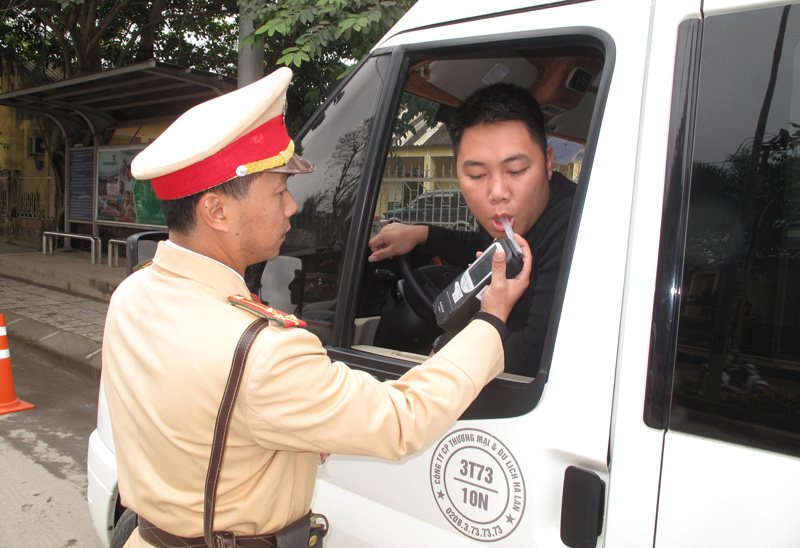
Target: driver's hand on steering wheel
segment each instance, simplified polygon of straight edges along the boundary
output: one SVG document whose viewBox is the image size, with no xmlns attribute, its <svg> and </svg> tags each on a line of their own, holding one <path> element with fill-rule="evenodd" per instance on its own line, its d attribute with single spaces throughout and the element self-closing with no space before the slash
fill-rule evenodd
<svg viewBox="0 0 800 548">
<path fill-rule="evenodd" d="M 481 299 L 481 311 L 491 314 L 506 322 L 511 310 L 527 288 L 529 284 L 532 265 L 532 254 L 526 239 L 515 233 L 514 238 L 522 250 L 523 262 L 523 268 L 514 279 L 507 279 L 505 273 L 506 268 L 505 255 L 502 251 L 497 251 L 493 257 L 492 266 L 492 277 L 491 282 Z"/>
<path fill-rule="evenodd" d="M 369 241 L 368 246 L 373 253 L 368 258 L 368 262 L 376 262 L 407 254 L 411 252 L 415 247 L 426 242 L 428 234 L 428 227 L 425 225 L 410 225 L 396 222 L 385 225 L 378 234 Z"/>
</svg>

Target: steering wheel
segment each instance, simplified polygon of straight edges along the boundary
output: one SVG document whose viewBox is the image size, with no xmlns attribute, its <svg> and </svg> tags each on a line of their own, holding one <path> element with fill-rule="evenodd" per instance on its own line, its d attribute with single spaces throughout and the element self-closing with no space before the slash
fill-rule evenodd
<svg viewBox="0 0 800 548">
<path fill-rule="evenodd" d="M 413 269 L 408 254 L 396 256 L 399 269 L 405 281 L 404 287 L 409 288 L 406 297 L 409 304 L 417 314 L 427 322 L 437 326 L 433 309 L 433 304 L 440 291 L 453 279 L 457 277 L 463 269 L 452 265 L 429 265 Z"/>
</svg>

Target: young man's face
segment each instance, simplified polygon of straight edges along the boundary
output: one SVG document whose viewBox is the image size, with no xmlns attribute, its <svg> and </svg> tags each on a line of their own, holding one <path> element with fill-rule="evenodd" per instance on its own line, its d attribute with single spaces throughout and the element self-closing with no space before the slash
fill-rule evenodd
<svg viewBox="0 0 800 548">
<path fill-rule="evenodd" d="M 290 228 L 289 218 L 297 211 L 297 204 L 287 188 L 288 175 L 284 174 L 264 172 L 250 184 L 248 196 L 238 202 L 236 229 L 238 233 L 239 249 L 250 265 L 266 260 L 271 260 L 279 255 L 280 248 Z"/>
<path fill-rule="evenodd" d="M 532 138 L 526 125 L 518 120 L 491 124 L 482 124 L 468 128 L 463 133 L 457 160 L 457 172 L 462 191 L 469 207 L 480 224 L 494 237 L 506 236 L 499 218 L 508 216 L 515 233 L 524 234 L 534 225 L 542 213 L 549 199 L 549 181 L 552 176 L 553 153 L 551 147 L 545 155 L 541 148 Z"/>
</svg>

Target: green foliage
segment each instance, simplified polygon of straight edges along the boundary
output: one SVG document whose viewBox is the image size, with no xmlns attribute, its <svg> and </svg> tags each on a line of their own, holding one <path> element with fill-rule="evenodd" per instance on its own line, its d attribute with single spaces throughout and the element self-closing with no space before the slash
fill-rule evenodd
<svg viewBox="0 0 800 548">
<path fill-rule="evenodd" d="M 415 0 L 382 1 L 378 0 L 287 0 L 283 2 L 258 3 L 246 0 L 240 0 L 240 5 L 253 9 L 254 19 L 262 24 L 254 33 L 271 37 L 277 34 L 292 38 L 294 44 L 284 49 L 277 63 L 299 67 L 305 62 L 319 59 L 327 53 L 329 47 L 334 47 L 337 55 L 351 62 L 361 59 L 377 41 L 413 4 Z M 343 76 L 347 69 L 345 67 L 338 76 Z"/>
<path fill-rule="evenodd" d="M 294 69 L 296 75 L 290 94 L 287 121 L 291 130 L 297 130 L 303 121 L 317 108 L 332 89 L 417 0 L 285 0 L 280 2 L 259 0 L 239 0 L 239 6 L 252 10 L 255 32 L 243 41 L 243 45 L 252 44 L 258 35 L 266 42 L 268 68 L 283 64 Z"/>
<path fill-rule="evenodd" d="M 21 67 L 44 64 L 68 77 L 93 73 L 151 59 L 234 75 L 236 70 L 238 28 L 237 24 L 238 8 L 235 0 L 117 0 L 113 2 L 98 0 L 17 0 L 0 11 L 3 17 L 0 27 L 3 61 Z"/>
<path fill-rule="evenodd" d="M 20 85 L 27 87 L 49 80 L 84 75 L 152 59 L 232 76 L 237 76 L 237 46 L 252 45 L 257 37 L 265 42 L 265 70 L 270 71 L 279 64 L 294 68 L 295 77 L 289 96 L 287 124 L 295 132 L 322 102 L 336 85 L 416 0 L 113 0 L 15 0 L 0 8 L 0 60 L 11 73 L 25 75 Z M 239 43 L 238 22 L 240 8 L 250 10 L 254 17 L 256 31 Z"/>
</svg>

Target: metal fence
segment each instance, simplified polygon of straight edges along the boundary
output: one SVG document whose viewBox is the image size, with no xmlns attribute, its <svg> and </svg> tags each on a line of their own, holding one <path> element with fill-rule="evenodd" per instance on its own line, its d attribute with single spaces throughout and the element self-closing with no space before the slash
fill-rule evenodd
<svg viewBox="0 0 800 548">
<path fill-rule="evenodd" d="M 19 177 L 19 190 L 17 204 L 17 216 L 21 217 L 46 220 L 51 220 L 55 219 L 56 210 L 54 201 L 55 195 L 55 183 L 53 177 L 36 174 L 31 174 L 22 172 Z"/>
<path fill-rule="evenodd" d="M 476 229 L 476 221 L 467 206 L 460 188 L 454 167 L 447 165 L 436 167 L 409 166 L 407 162 L 386 167 L 383 177 L 376 215 L 382 225 L 389 222 L 423 223 L 461 229 Z"/>
<path fill-rule="evenodd" d="M 2 170 L 0 173 L 0 215 L 4 216 L 8 216 L 10 208 L 9 209 L 10 201 L 10 182 L 11 178 L 8 171 Z"/>
<path fill-rule="evenodd" d="M 13 214 L 15 217 L 44 220 L 54 220 L 56 215 L 55 200 L 55 183 L 53 177 L 39 174 L 5 170 L 0 172 L 0 215 L 8 216 Z"/>
</svg>

